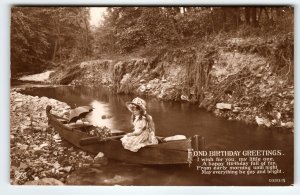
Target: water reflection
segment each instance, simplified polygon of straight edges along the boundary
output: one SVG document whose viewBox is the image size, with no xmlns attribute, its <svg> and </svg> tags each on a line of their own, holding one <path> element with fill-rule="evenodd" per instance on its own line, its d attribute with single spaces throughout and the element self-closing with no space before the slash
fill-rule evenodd
<svg viewBox="0 0 300 195">
<path fill-rule="evenodd" d="M 95 126 L 105 126 L 111 129 L 115 128 L 114 127 L 113 124 L 115 124 L 114 119 L 114 117 L 110 118 L 107 118 L 107 116 L 112 116 L 110 110 L 109 106 L 104 102 L 103 102 L 95 100 L 90 103 L 90 104 L 93 108 L 93 111 L 89 113 L 86 117 L 87 121 L 88 121 Z"/>
<path fill-rule="evenodd" d="M 247 125 L 243 122 L 229 121 L 214 116 L 210 113 L 201 110 L 193 104 L 185 103 L 162 101 L 155 99 L 142 97 L 147 101 L 147 111 L 153 118 L 156 125 L 156 133 L 161 136 L 169 136 L 179 134 L 183 134 L 188 137 L 197 134 L 204 136 L 206 140 L 206 147 L 213 150 L 230 150 L 279 149 L 283 151 L 285 158 L 278 159 L 278 166 L 282 167 L 286 172 L 288 180 L 291 181 L 293 172 L 293 134 L 259 127 L 252 125 Z M 36 96 L 45 96 L 59 100 L 68 103 L 71 107 L 88 105 L 92 105 L 95 109 L 89 116 L 91 121 L 97 125 L 104 125 L 113 129 L 119 129 L 127 131 L 131 131 L 130 117 L 130 113 L 125 106 L 125 102 L 130 101 L 135 97 L 128 95 L 119 95 L 113 94 L 105 88 L 86 86 L 75 86 L 65 87 L 56 87 L 32 88 L 22 92 L 23 93 Z M 175 176 L 185 175 L 187 183 L 195 184 L 195 177 L 200 185 L 204 183 L 199 180 L 199 175 L 178 171 Z M 251 180 L 250 177 L 237 176 L 235 180 L 230 177 L 231 182 L 237 182 L 241 180 Z M 267 181 L 268 175 L 262 175 L 253 179 L 257 182 L 262 180 Z M 112 115 L 111 119 L 102 119 L 102 115 Z M 155 177 L 162 177 L 164 172 L 160 170 L 162 173 Z M 183 179 L 175 182 L 183 182 Z M 231 184 L 228 180 L 227 185 Z"/>
</svg>

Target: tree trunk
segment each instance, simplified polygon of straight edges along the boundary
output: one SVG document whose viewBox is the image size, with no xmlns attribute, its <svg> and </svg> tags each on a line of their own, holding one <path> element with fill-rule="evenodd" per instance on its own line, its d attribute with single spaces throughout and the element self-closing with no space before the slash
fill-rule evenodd
<svg viewBox="0 0 300 195">
<path fill-rule="evenodd" d="M 247 25 L 250 25 L 250 9 L 252 8 L 246 7 L 245 8 L 245 20 Z"/>
<path fill-rule="evenodd" d="M 256 16 L 257 18 L 257 11 L 255 7 L 253 7 L 251 8 L 251 12 L 252 26 L 254 27 L 258 27 L 258 22 Z"/>
<path fill-rule="evenodd" d="M 86 49 L 85 53 L 86 51 L 86 56 L 88 56 L 90 51 L 89 46 L 89 39 L 88 41 L 89 30 L 88 25 L 86 17 L 84 20 L 85 26 L 85 43 Z"/>
<path fill-rule="evenodd" d="M 223 29 L 225 32 L 226 28 L 225 30 L 226 26 L 227 19 L 227 15 L 226 11 L 227 13 L 226 8 L 220 8 L 222 9 L 223 17 Z"/>
<path fill-rule="evenodd" d="M 57 38 L 55 41 L 54 49 L 52 57 L 52 61 L 54 62 L 56 58 L 56 54 L 58 42 Z"/>
<path fill-rule="evenodd" d="M 213 35 L 215 32 L 215 27 L 213 17 L 212 13 L 213 15 L 213 12 L 211 12 L 210 14 L 211 24 L 212 22 L 212 27 Z"/>
</svg>

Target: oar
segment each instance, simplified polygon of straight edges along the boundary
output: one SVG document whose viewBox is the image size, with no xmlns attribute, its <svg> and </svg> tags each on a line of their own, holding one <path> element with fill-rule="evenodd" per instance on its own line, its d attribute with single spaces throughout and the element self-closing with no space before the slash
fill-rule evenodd
<svg viewBox="0 0 300 195">
<path fill-rule="evenodd" d="M 121 138 L 125 135 L 117 135 L 119 136 L 115 136 L 104 138 L 102 139 L 97 136 L 84 138 L 79 141 L 79 143 L 81 146 L 85 146 L 94 144 L 106 141 L 115 139 L 120 138 Z"/>
</svg>

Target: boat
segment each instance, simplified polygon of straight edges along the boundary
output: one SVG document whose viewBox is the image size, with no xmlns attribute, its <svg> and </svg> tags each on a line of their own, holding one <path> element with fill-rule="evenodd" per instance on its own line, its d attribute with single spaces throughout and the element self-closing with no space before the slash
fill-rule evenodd
<svg viewBox="0 0 300 195">
<path fill-rule="evenodd" d="M 138 151 L 134 152 L 124 149 L 120 138 L 126 133 L 119 130 L 111 130 L 112 137 L 100 141 L 97 136 L 91 136 L 84 131 L 85 125 L 72 124 L 68 124 L 68 120 L 51 113 L 51 106 L 47 106 L 46 111 L 48 122 L 58 132 L 60 136 L 73 145 L 83 150 L 97 155 L 100 152 L 104 153 L 107 158 L 135 164 L 156 165 L 185 164 L 191 163 L 190 154 L 192 150 L 201 150 L 204 144 L 203 137 L 199 140 L 200 136 L 194 136 L 190 138 L 161 142 L 157 144 L 145 146 Z M 163 140 L 163 137 L 156 137 L 160 140 Z"/>
</svg>

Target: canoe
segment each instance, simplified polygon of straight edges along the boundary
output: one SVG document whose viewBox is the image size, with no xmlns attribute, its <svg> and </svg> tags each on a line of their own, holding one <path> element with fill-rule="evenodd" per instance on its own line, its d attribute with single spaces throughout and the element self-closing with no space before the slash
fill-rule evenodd
<svg viewBox="0 0 300 195">
<path fill-rule="evenodd" d="M 123 148 L 120 138 L 122 136 L 115 136 L 123 133 L 120 131 L 112 131 L 113 138 L 105 141 L 97 141 L 87 145 L 82 145 L 82 140 L 92 139 L 94 137 L 82 131 L 83 125 L 74 125 L 66 124 L 66 120 L 51 113 L 51 106 L 47 106 L 46 113 L 48 118 L 48 122 L 60 135 L 62 137 L 73 145 L 83 150 L 94 154 L 103 153 L 109 158 L 125 162 L 137 164 L 159 165 L 176 164 L 185 164 L 189 163 L 189 157 L 190 151 L 195 150 L 201 150 L 201 147 L 203 147 L 203 143 L 198 140 L 199 136 L 195 136 L 192 138 L 164 142 L 154 145 L 150 145 L 142 148 L 137 152 L 132 152 Z"/>
</svg>

